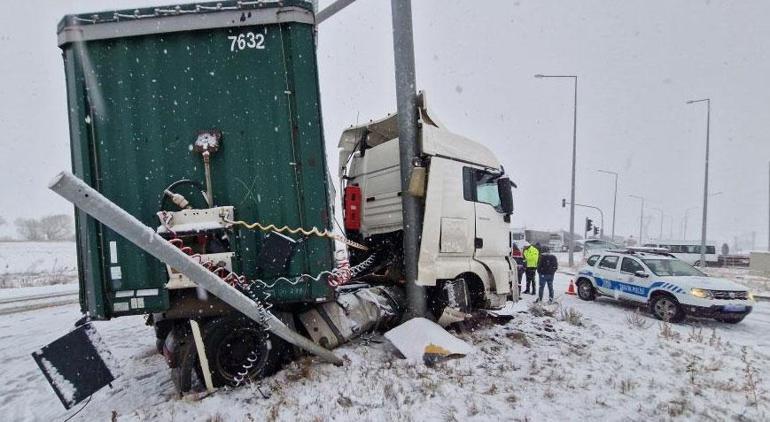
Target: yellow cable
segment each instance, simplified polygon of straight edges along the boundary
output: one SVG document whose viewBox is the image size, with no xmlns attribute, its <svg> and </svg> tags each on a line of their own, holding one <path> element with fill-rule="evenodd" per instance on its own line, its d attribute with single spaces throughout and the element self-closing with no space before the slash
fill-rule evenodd
<svg viewBox="0 0 770 422">
<path fill-rule="evenodd" d="M 327 230 L 320 231 L 318 228 L 314 227 L 309 230 L 302 228 L 291 228 L 287 226 L 280 227 L 280 228 L 272 224 L 265 226 L 258 222 L 250 223 L 252 224 L 240 220 L 236 221 L 223 218 L 223 221 L 230 224 L 239 225 L 251 230 L 257 229 L 261 231 L 268 232 L 273 231 L 281 233 L 287 232 L 293 234 L 301 233 L 306 236 L 311 236 L 326 237 L 341 242 L 350 246 L 365 251 L 369 250 L 366 246 L 350 240 L 343 236 L 332 233 Z"/>
</svg>

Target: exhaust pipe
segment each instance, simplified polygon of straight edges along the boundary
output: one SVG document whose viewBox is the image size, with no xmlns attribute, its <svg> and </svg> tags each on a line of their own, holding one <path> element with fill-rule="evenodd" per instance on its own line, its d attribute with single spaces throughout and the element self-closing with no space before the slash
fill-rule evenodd
<svg viewBox="0 0 770 422">
<path fill-rule="evenodd" d="M 174 268 L 203 288 L 256 322 L 267 325 L 267 329 L 279 337 L 296 346 L 318 356 L 328 362 L 341 366 L 343 362 L 339 357 L 292 330 L 264 308 L 228 284 L 177 248 L 170 244 L 154 231 L 69 172 L 60 172 L 49 184 L 49 188 L 100 222 L 164 263 Z"/>
</svg>

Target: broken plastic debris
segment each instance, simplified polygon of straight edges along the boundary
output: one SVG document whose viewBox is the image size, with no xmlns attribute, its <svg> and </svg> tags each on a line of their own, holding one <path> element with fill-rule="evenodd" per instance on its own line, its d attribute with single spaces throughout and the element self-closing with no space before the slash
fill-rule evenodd
<svg viewBox="0 0 770 422">
<path fill-rule="evenodd" d="M 429 366 L 441 361 L 465 356 L 473 351 L 473 347 L 449 333 L 437 324 L 424 318 L 415 318 L 388 331 L 384 335 L 404 356 L 408 360 L 415 363 L 422 362 Z"/>
<path fill-rule="evenodd" d="M 483 310 L 488 314 L 494 317 L 500 318 L 501 317 L 513 317 L 515 312 L 514 306 L 515 306 L 514 302 L 508 301 L 505 306 L 501 308 L 496 310 L 489 309 Z"/>
</svg>

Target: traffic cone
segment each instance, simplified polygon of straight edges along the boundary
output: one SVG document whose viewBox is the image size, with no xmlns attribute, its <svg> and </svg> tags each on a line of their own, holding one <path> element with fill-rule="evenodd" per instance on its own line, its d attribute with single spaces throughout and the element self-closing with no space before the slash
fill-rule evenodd
<svg viewBox="0 0 770 422">
<path fill-rule="evenodd" d="M 571 278 L 570 281 L 566 294 L 571 295 L 576 295 L 576 293 L 573 281 Z"/>
</svg>

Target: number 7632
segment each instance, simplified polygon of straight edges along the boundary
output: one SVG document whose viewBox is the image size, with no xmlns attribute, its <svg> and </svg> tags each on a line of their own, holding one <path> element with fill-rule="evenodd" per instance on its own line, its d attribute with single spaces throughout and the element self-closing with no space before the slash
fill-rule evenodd
<svg viewBox="0 0 770 422">
<path fill-rule="evenodd" d="M 231 43 L 230 51 L 236 52 L 248 49 L 265 49 L 265 35 L 261 33 L 245 32 L 238 35 L 227 36 Z"/>
</svg>

